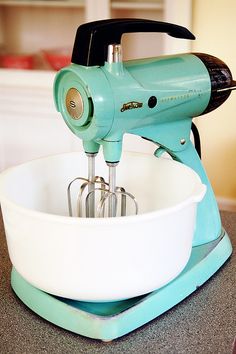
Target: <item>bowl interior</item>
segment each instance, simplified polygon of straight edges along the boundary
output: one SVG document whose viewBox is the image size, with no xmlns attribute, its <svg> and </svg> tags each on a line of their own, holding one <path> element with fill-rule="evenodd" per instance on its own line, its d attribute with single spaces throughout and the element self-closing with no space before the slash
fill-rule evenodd
<svg viewBox="0 0 236 354">
<path fill-rule="evenodd" d="M 87 178 L 87 157 L 83 152 L 79 153 L 76 152 L 48 157 L 32 161 L 5 171 L 2 176 L 0 185 L 0 194 L 17 205 L 30 209 L 47 213 L 66 216 L 68 215 L 67 197 L 67 187 L 70 181 L 79 176 Z M 117 168 L 117 185 L 123 187 L 135 196 L 139 206 L 139 214 L 150 212 L 175 206 L 193 195 L 200 180 L 196 173 L 189 168 L 179 163 L 166 158 L 157 158 L 151 155 L 136 153 L 123 153 L 122 159 Z M 96 159 L 96 175 L 102 176 L 108 181 L 108 169 L 101 153 Z M 72 194 L 76 200 L 79 187 L 75 184 L 72 190 Z"/>
</svg>

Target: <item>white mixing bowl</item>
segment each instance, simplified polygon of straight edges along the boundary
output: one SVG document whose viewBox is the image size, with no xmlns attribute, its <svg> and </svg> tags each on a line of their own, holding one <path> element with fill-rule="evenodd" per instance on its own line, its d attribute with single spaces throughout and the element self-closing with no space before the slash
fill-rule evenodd
<svg viewBox="0 0 236 354">
<path fill-rule="evenodd" d="M 137 296 L 161 287 L 177 276 L 184 268 L 190 257 L 196 218 L 196 204 L 202 200 L 206 189 L 195 172 L 182 164 L 168 159 L 134 153 L 125 153 L 117 169 L 117 185 L 123 186 L 136 197 L 139 205 L 139 215 L 113 218 L 80 218 L 68 216 L 66 191 L 68 183 L 77 176 L 87 176 L 87 160 L 84 153 L 70 153 L 38 159 L 4 171 L 0 176 L 0 198 L 10 258 L 17 271 L 31 284 L 49 293 L 68 298 L 87 301 L 113 301 Z M 96 174 L 106 177 L 108 172 L 101 155 L 97 160 Z"/>
</svg>

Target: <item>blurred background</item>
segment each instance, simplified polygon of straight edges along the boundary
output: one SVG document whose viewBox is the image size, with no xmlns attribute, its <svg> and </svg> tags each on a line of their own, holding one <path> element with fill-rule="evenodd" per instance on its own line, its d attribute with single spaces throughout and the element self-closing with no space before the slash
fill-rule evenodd
<svg viewBox="0 0 236 354">
<path fill-rule="evenodd" d="M 235 0 L 167 0 L 42 0 L 0 0 L 0 171 L 5 168 L 40 156 L 81 149 L 81 143 L 69 130 L 54 108 L 52 93 L 53 80 L 57 70 L 70 62 L 71 51 L 77 27 L 84 22 L 105 18 L 136 17 L 170 22 L 185 26 L 196 35 L 196 41 L 177 40 L 163 34 L 131 34 L 122 36 L 124 59 L 137 58 L 192 51 L 208 53 L 221 58 L 230 68 L 235 80 L 236 78 L 236 56 L 234 26 L 236 22 L 236 4 Z M 201 133 L 203 162 L 211 181 L 221 209 L 236 210 L 236 93 L 232 92 L 230 98 L 217 110 L 194 120 Z M 125 140 L 125 148 L 138 151 L 153 151 L 151 144 L 134 137 L 127 136 Z"/>
</svg>

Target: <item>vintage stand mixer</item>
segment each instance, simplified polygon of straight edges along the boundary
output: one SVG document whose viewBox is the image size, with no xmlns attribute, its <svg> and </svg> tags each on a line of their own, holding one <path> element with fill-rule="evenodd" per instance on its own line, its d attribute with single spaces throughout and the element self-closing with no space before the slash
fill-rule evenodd
<svg viewBox="0 0 236 354">
<path fill-rule="evenodd" d="M 12 273 L 12 286 L 15 292 L 26 305 L 41 316 L 62 327 L 82 335 L 108 341 L 128 333 L 158 316 L 180 302 L 205 282 L 221 267 L 231 254 L 232 248 L 228 235 L 222 227 L 218 209 L 212 188 L 201 163 L 197 131 L 192 122 L 193 118 L 214 110 L 228 98 L 235 85 L 228 67 L 220 60 L 210 55 L 199 53 L 191 53 L 135 60 L 122 62 L 121 39 L 123 33 L 138 32 L 164 32 L 174 37 L 193 40 L 194 36 L 185 28 L 174 24 L 138 19 L 115 19 L 98 21 L 85 24 L 79 27 L 76 35 L 71 65 L 62 69 L 56 76 L 54 90 L 56 107 L 73 133 L 83 140 L 84 150 L 88 159 L 88 176 L 82 177 L 77 176 L 69 183 L 67 192 L 69 212 L 73 219 L 76 214 L 81 218 L 92 220 L 105 217 L 104 222 L 109 223 L 114 217 L 123 218 L 135 218 L 140 208 L 138 198 L 122 187 L 116 187 L 116 169 L 122 159 L 121 155 L 123 135 L 127 133 L 136 135 L 153 142 L 155 159 L 162 160 L 163 153 L 167 153 L 173 159 L 194 170 L 206 187 L 206 192 L 197 209 L 196 223 L 190 259 L 180 274 L 166 284 L 153 291 L 118 300 L 101 299 L 90 301 L 81 301 L 60 296 L 51 295 L 26 281 L 14 267 Z M 108 181 L 96 174 L 96 157 L 101 147 L 109 172 Z M 73 184 L 79 183 L 78 197 L 74 205 L 72 194 Z M 191 143 L 190 136 L 192 129 L 195 140 L 195 146 Z M 132 174 L 132 165 L 127 173 Z"/>
</svg>

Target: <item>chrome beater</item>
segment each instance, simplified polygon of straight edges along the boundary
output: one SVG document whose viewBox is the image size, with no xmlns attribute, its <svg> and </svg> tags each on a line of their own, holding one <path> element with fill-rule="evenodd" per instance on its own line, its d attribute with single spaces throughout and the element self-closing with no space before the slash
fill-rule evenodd
<svg viewBox="0 0 236 354">
<path fill-rule="evenodd" d="M 109 180 L 107 183 L 103 177 L 95 176 L 95 161 L 96 153 L 86 153 L 88 160 L 88 178 L 81 177 L 77 177 L 70 182 L 67 188 L 67 195 L 69 216 L 87 217 L 91 218 L 98 217 L 108 217 L 127 216 L 127 198 L 133 205 L 133 213 L 134 215 L 138 214 L 138 205 L 134 196 L 130 193 L 125 191 L 123 187 L 116 186 L 116 168 L 119 163 L 112 163 L 108 162 L 107 165 L 109 169 Z M 72 192 L 71 188 L 74 183 L 78 181 L 80 185 L 77 194 L 75 209 L 72 205 Z"/>
</svg>

